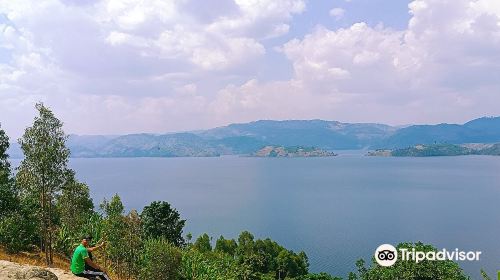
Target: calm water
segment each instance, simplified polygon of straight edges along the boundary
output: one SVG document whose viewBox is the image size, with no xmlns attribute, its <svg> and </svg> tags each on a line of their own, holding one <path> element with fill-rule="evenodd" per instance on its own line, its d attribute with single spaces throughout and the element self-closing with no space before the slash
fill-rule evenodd
<svg viewBox="0 0 500 280">
<path fill-rule="evenodd" d="M 79 178 L 90 185 L 95 203 L 118 192 L 128 209 L 140 209 L 153 200 L 167 200 L 187 219 L 186 233 L 191 232 L 195 236 L 207 231 L 215 239 L 220 235 L 236 238 L 240 231 L 249 230 L 259 238 L 269 237 L 296 251 L 304 250 L 309 255 L 312 272 L 325 271 L 338 276 L 344 276 L 355 269 L 355 261 L 360 258 L 369 259 L 377 246 L 383 243 L 395 244 L 405 241 L 423 241 L 441 248 L 483 251 L 481 262 L 462 262 L 462 266 L 475 279 L 479 279 L 479 268 L 485 268 L 492 276 L 500 267 L 500 157 L 479 156 L 420 158 L 393 158 L 365 157 L 357 152 L 332 158 L 302 158 L 290 159 L 233 157 L 211 158 L 137 158 L 103 159 L 72 159 L 71 164 Z"/>
</svg>

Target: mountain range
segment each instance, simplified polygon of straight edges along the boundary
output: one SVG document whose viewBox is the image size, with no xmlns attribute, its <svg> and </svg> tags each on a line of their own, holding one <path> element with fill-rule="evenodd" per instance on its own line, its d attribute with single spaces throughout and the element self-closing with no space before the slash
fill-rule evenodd
<svg viewBox="0 0 500 280">
<path fill-rule="evenodd" d="M 363 149 L 389 149 L 402 148 L 420 144 L 446 143 L 451 144 L 478 143 L 495 143 L 500 142 L 500 117 L 484 117 L 460 124 L 414 125 L 400 127 L 374 123 L 344 123 L 336 121 L 314 120 L 287 120 L 283 121 L 263 120 L 248 123 L 234 124 L 206 130 L 190 132 L 159 134 L 148 134 L 144 133 L 112 136 L 98 135 L 70 135 L 67 144 L 72 153 L 72 157 L 152 157 L 213 156 L 239 154 L 251 154 L 266 146 L 272 145 L 288 147 L 298 146 L 309 147 L 314 147 L 326 150 Z M 9 152 L 12 158 L 22 157 L 22 153 L 17 143 L 13 143 Z"/>
</svg>

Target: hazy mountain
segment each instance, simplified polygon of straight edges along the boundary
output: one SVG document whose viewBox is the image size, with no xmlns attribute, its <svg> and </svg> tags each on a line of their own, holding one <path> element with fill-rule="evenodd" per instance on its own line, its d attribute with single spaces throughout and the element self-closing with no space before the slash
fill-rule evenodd
<svg viewBox="0 0 500 280">
<path fill-rule="evenodd" d="M 449 143 L 451 144 L 474 143 L 487 143 L 500 142 L 500 117 L 485 117 L 470 121 L 462 125 L 454 124 L 422 125 L 415 125 L 399 129 L 392 135 L 388 136 L 384 141 L 376 146 L 380 148 L 393 148 L 413 146 L 417 144 Z"/>
<path fill-rule="evenodd" d="M 463 124 L 414 125 L 405 127 L 395 127 L 383 124 L 367 123 L 343 123 L 335 121 L 313 120 L 296 120 L 280 121 L 264 120 L 247 123 L 235 124 L 202 131 L 156 135 L 152 134 L 134 134 L 118 136 L 104 136 L 70 135 L 67 143 L 72 152 L 72 157 L 169 157 L 192 156 L 214 156 L 230 154 L 251 154 L 266 146 L 277 146 L 290 147 L 295 146 L 314 147 L 326 150 L 387 148 L 387 149 L 402 148 L 422 144 L 446 143 L 451 144 L 476 143 L 493 143 L 500 142 L 500 117 L 487 117 L 473 120 Z M 18 145 L 14 143 L 9 151 L 12 157 L 23 156 Z"/>
<path fill-rule="evenodd" d="M 359 149 L 379 142 L 396 131 L 396 128 L 387 125 L 379 124 L 358 124 L 342 123 L 334 121 L 314 120 L 296 120 L 280 121 L 262 120 L 254 122 L 241 124 L 233 124 L 223 127 L 208 130 L 200 133 L 202 137 L 217 139 L 223 139 L 227 137 L 250 137 L 271 145 L 286 146 L 312 146 L 324 149 Z"/>
</svg>

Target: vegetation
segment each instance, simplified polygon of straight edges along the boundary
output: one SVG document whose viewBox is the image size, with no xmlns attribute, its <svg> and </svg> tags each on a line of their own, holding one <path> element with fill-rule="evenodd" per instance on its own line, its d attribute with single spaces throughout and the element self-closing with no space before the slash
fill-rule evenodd
<svg viewBox="0 0 500 280">
<path fill-rule="evenodd" d="M 125 214 L 125 208 L 118 194 L 100 204 L 100 211 L 95 210 L 87 185 L 76 180 L 74 172 L 67 167 L 69 152 L 65 144 L 67 138 L 62 129 L 62 124 L 44 104 L 37 104 L 38 115 L 19 141 L 25 156 L 14 178 L 6 154 L 9 143 L 4 131 L 0 129 L 0 245 L 10 253 L 22 251 L 43 251 L 47 265 L 53 264 L 55 252 L 69 257 L 83 235 L 92 235 L 95 241 L 107 240 L 107 244 L 103 251 L 96 251 L 93 258 L 119 279 L 226 280 L 280 279 L 311 280 L 341 280 L 326 273 L 310 274 L 308 258 L 304 252 L 294 252 L 269 239 L 257 239 L 248 231 L 242 232 L 236 240 L 219 237 L 214 245 L 209 234 L 201 234 L 194 243 L 190 243 L 191 235 L 187 235 L 187 243 L 181 234 L 186 222 L 168 202 L 156 201 L 145 207 L 141 213 L 133 210 Z M 373 259 L 369 268 L 362 259 L 357 262 L 358 271 L 349 274 L 348 280 L 419 279 L 468 279 L 457 264 L 451 261 L 440 261 L 415 263 L 409 262 L 398 262 L 392 268 L 379 267 Z M 398 246 L 428 251 L 436 249 L 429 245 L 404 243 Z"/>
<path fill-rule="evenodd" d="M 8 160 L 7 150 L 9 147 L 9 138 L 1 128 L 0 125 L 0 200 L 0 221 L 15 209 L 17 204 L 14 183 L 11 176 L 11 169 L 10 164 Z"/>
<path fill-rule="evenodd" d="M 469 155 L 473 153 L 473 150 L 469 149 L 469 148 L 458 145 L 450 144 L 435 144 L 431 145 L 417 145 L 413 147 L 410 147 L 403 149 L 392 150 L 392 156 L 412 156 L 416 157 L 439 156 L 450 156 Z"/>
<path fill-rule="evenodd" d="M 260 157 L 321 157 L 336 156 L 336 154 L 332 152 L 313 147 L 291 146 L 292 147 L 274 146 L 266 146 L 251 155 L 253 156 Z"/>
<path fill-rule="evenodd" d="M 384 156 L 407 157 L 420 157 L 443 156 L 451 156 L 474 155 L 500 155 L 500 143 L 494 144 L 460 144 L 462 145 L 454 144 L 436 144 L 425 145 L 421 144 L 405 148 L 392 150 L 382 149 L 371 151 L 366 154 L 369 156 Z"/>
</svg>

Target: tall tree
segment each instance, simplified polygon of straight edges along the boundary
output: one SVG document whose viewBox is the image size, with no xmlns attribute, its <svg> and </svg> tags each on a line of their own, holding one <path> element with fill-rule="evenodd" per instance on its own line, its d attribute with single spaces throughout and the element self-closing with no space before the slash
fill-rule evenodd
<svg viewBox="0 0 500 280">
<path fill-rule="evenodd" d="M 0 127 L 0 242 L 8 252 L 13 253 L 28 249 L 36 237 L 36 220 L 31 217 L 29 213 L 23 209 L 20 202 L 17 189 L 11 173 L 11 168 L 8 159 L 7 150 L 9 147 L 9 138 Z"/>
<path fill-rule="evenodd" d="M 115 194 L 110 201 L 104 200 L 101 204 L 101 208 L 104 212 L 105 216 L 104 223 L 104 232 L 103 234 L 107 242 L 106 251 L 106 259 L 110 261 L 110 266 L 115 273 L 122 279 L 126 270 L 126 251 L 127 243 L 126 239 L 128 226 L 125 219 L 124 212 L 124 206 L 119 196 Z"/>
<path fill-rule="evenodd" d="M 168 202 L 162 201 L 154 201 L 148 206 L 144 207 L 141 217 L 144 233 L 147 238 L 163 238 L 177 246 L 184 245 L 185 242 L 182 236 L 183 228 L 186 221 L 181 219 L 179 214 L 176 209 L 172 208 Z"/>
<path fill-rule="evenodd" d="M 7 151 L 9 147 L 9 139 L 4 130 L 2 130 L 0 125 L 0 220 L 3 220 L 4 217 L 15 209 L 17 204 L 16 201 L 16 192 L 11 175 L 11 169 L 10 164 L 8 160 L 8 156 Z"/>
<path fill-rule="evenodd" d="M 54 223 L 56 215 L 55 200 L 62 188 L 71 179 L 73 172 L 67 167 L 70 150 L 65 146 L 67 137 L 63 130 L 63 123 L 55 117 L 52 111 L 41 103 L 37 103 L 36 106 L 39 115 L 35 117 L 33 126 L 26 128 L 24 135 L 18 140 L 25 157 L 19 166 L 16 180 L 20 187 L 24 195 L 35 199 L 37 208 L 32 210 L 38 215 L 40 223 L 41 249 L 44 251 L 47 265 L 53 264 L 53 253 L 52 246 L 55 228 Z"/>
</svg>

